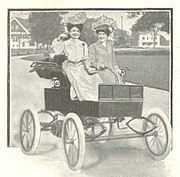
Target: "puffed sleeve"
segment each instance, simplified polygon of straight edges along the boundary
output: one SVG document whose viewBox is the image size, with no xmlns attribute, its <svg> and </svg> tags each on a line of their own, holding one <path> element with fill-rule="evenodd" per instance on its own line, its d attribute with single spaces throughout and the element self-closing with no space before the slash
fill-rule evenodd
<svg viewBox="0 0 180 177">
<path fill-rule="evenodd" d="M 65 43 L 61 40 L 55 39 L 52 43 L 52 45 L 54 52 L 58 55 L 63 53 L 64 51 Z"/>
</svg>

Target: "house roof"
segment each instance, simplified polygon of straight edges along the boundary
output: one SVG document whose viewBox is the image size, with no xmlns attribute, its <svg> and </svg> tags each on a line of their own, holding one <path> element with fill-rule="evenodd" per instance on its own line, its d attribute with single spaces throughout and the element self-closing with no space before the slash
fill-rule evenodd
<svg viewBox="0 0 180 177">
<path fill-rule="evenodd" d="M 29 27 L 29 23 L 28 19 L 24 19 L 19 17 L 15 17 L 28 31 Z"/>
<path fill-rule="evenodd" d="M 28 19 L 25 19 L 17 17 L 13 17 L 11 20 L 11 23 L 13 23 L 13 21 L 14 21 L 20 25 L 22 29 L 28 33 L 29 33 L 29 24 Z"/>
</svg>

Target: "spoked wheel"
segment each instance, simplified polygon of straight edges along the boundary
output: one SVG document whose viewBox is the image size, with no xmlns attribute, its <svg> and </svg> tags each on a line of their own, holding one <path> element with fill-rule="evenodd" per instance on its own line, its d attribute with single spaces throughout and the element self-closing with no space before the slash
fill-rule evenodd
<svg viewBox="0 0 180 177">
<path fill-rule="evenodd" d="M 34 114 L 29 110 L 25 110 L 22 115 L 20 123 L 20 145 L 21 149 L 24 153 L 28 155 L 33 154 L 36 150 L 38 146 L 40 138 L 40 125 L 37 114 L 35 112 Z"/>
<path fill-rule="evenodd" d="M 62 136 L 63 144 L 63 149 L 66 162 L 71 170 L 78 170 L 82 167 L 84 159 L 85 147 L 85 138 L 84 131 L 82 123 L 80 119 L 77 115 L 73 113 L 69 113 L 66 117 L 66 118 L 63 124 Z"/>
<path fill-rule="evenodd" d="M 155 126 L 156 127 L 153 131 L 153 136 L 151 136 L 145 137 L 145 141 L 150 154 L 153 159 L 158 160 L 163 160 L 169 153 L 171 149 L 171 127 L 170 122 L 168 119 L 168 118 L 164 112 L 158 109 L 155 109 L 151 110 L 147 117 Z M 152 128 L 152 124 L 150 123 L 151 122 L 145 121 L 144 126 L 144 130 L 147 131 L 151 129 Z"/>
</svg>

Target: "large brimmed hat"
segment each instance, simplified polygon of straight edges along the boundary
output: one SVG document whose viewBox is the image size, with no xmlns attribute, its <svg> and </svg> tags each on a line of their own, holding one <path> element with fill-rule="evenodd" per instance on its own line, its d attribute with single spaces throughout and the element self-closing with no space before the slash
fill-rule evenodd
<svg viewBox="0 0 180 177">
<path fill-rule="evenodd" d="M 106 34 L 109 35 L 113 30 L 109 28 L 109 26 L 105 24 L 103 25 L 101 25 L 95 28 L 94 29 L 97 34 L 101 31 L 102 31 Z"/>
<path fill-rule="evenodd" d="M 93 29 L 97 31 L 98 29 L 98 31 L 103 30 L 109 30 L 109 26 L 105 24 L 98 26 L 95 28 Z"/>
<path fill-rule="evenodd" d="M 104 16 L 99 17 L 92 25 L 93 30 L 98 31 L 105 31 L 109 30 L 109 32 L 111 32 L 117 29 L 117 25 L 115 20 L 111 18 L 109 18 L 103 15 Z"/>
<path fill-rule="evenodd" d="M 66 14 L 65 14 L 63 18 L 65 23 L 68 24 L 68 23 L 76 25 L 79 24 L 84 24 L 86 21 L 87 17 L 85 13 L 86 12 L 80 12 L 76 13 L 70 12 Z"/>
</svg>

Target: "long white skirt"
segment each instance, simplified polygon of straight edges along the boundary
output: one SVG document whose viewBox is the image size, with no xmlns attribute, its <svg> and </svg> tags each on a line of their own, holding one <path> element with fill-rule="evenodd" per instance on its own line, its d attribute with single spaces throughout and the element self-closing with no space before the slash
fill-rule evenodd
<svg viewBox="0 0 180 177">
<path fill-rule="evenodd" d="M 63 68 L 66 73 L 69 80 L 71 84 L 71 90 L 70 95 L 72 100 L 77 99 L 81 101 L 85 100 L 88 101 L 98 101 L 98 85 L 103 82 L 102 81 L 99 75 L 100 74 L 95 74 L 91 75 L 86 71 L 82 62 L 75 63 L 69 62 L 67 59 L 63 64 Z"/>
</svg>

